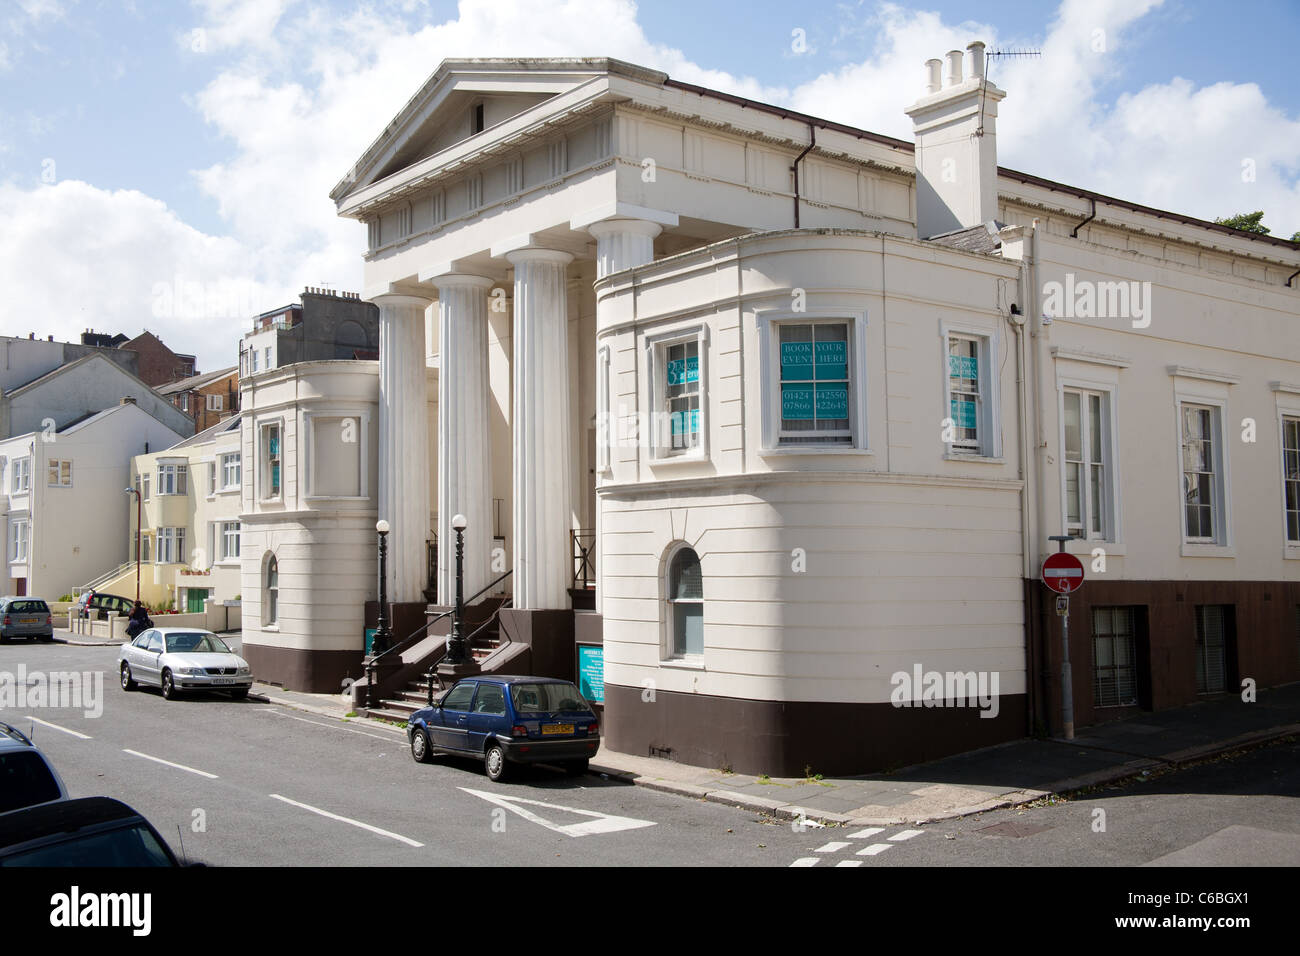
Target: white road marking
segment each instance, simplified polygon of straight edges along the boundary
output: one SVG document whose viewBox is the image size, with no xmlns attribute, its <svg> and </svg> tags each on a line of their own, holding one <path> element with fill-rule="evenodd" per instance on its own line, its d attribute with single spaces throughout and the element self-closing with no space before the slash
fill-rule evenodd
<svg viewBox="0 0 1300 956">
<path fill-rule="evenodd" d="M 294 720 L 328 728 L 365 736 L 391 743 L 394 738 L 344 727 L 285 714 L 267 707 L 264 712 L 280 717 Z"/>
<path fill-rule="evenodd" d="M 844 860 L 836 863 L 836 867 L 859 867 L 863 865 L 863 861 L 851 860 Z"/>
<path fill-rule="evenodd" d="M 850 845 L 846 842 L 840 842 L 832 841 L 818 848 L 815 852 L 820 853 L 833 853 Z"/>
<path fill-rule="evenodd" d="M 804 857 L 796 860 L 789 865 L 792 867 L 812 867 L 817 865 L 820 859 L 813 857 Z"/>
<path fill-rule="evenodd" d="M 923 833 L 923 831 L 914 829 L 908 829 L 888 838 L 891 841 L 905 841 Z"/>
<path fill-rule="evenodd" d="M 390 838 L 416 848 L 422 848 L 424 844 L 395 833 L 303 803 L 293 800 L 277 794 L 269 794 L 272 798 L 330 819 L 349 824 L 372 833 Z"/>
<path fill-rule="evenodd" d="M 53 729 L 58 730 L 83 740 L 89 740 L 94 738 L 73 730 L 33 717 L 29 715 L 25 715 L 23 719 L 31 721 Z"/>
<path fill-rule="evenodd" d="M 218 775 L 210 773 L 180 764 L 171 762 L 160 758 L 129 749 L 124 749 L 123 752 L 178 769 L 193 773 L 211 779 L 218 779 Z"/>
<path fill-rule="evenodd" d="M 873 856 L 883 852 L 891 848 L 895 844 L 889 843 L 881 843 L 879 844 L 873 844 L 857 852 L 858 856 Z"/>
<path fill-rule="evenodd" d="M 883 831 L 884 827 L 871 827 L 862 829 L 848 835 L 849 839 L 867 838 Z"/>
<path fill-rule="evenodd" d="M 505 797 L 490 793 L 466 788 L 459 789 L 498 805 L 524 818 L 556 832 L 575 837 L 642 828 L 657 825 L 654 821 L 649 821 L 562 806 L 518 797 Z M 590 821 L 564 825 L 556 824 L 518 805 L 525 804 L 590 817 Z"/>
</svg>

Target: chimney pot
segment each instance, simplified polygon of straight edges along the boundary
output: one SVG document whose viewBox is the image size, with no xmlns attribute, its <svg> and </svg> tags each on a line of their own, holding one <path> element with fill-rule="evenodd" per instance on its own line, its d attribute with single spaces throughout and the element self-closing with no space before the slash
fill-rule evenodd
<svg viewBox="0 0 1300 956">
<path fill-rule="evenodd" d="M 54 336 L 51 334 L 47 336 L 47 341 L 52 342 L 54 341 Z"/>
<path fill-rule="evenodd" d="M 942 61 L 937 58 L 931 58 L 925 62 L 926 74 L 926 92 L 929 94 L 937 93 L 941 89 L 942 77 Z"/>
<path fill-rule="evenodd" d="M 980 41 L 974 41 L 967 46 L 970 62 L 970 75 L 972 79 L 983 80 L 985 71 L 985 44 Z"/>
<path fill-rule="evenodd" d="M 948 69 L 947 82 L 946 86 L 954 86 L 962 83 L 962 65 L 963 55 L 961 50 L 952 50 L 947 53 Z"/>
</svg>

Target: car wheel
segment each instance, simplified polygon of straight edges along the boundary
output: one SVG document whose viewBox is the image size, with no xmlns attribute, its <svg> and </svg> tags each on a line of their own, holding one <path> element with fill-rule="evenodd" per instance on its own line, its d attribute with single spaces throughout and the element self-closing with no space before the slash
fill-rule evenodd
<svg viewBox="0 0 1300 956">
<path fill-rule="evenodd" d="M 249 693 L 249 688 L 240 688 L 231 691 L 230 693 L 232 700 L 239 701 L 246 699 Z"/>
<path fill-rule="evenodd" d="M 128 692 L 136 690 L 138 686 L 137 682 L 132 677 L 129 665 L 124 662 L 121 667 L 120 678 L 121 676 L 121 685 L 123 690 Z"/>
<path fill-rule="evenodd" d="M 487 776 L 494 782 L 501 782 L 507 778 L 509 771 L 504 749 L 499 743 L 490 743 L 485 752 L 485 768 Z"/>
<path fill-rule="evenodd" d="M 416 762 L 423 763 L 432 763 L 433 753 L 426 731 L 415 727 L 410 737 L 410 743 L 411 755 Z"/>
<path fill-rule="evenodd" d="M 176 699 L 177 693 L 174 682 L 173 676 L 170 670 L 164 670 L 161 677 L 161 686 L 162 696 L 168 701 Z"/>
<path fill-rule="evenodd" d="M 580 776 L 586 774 L 589 768 L 589 761 L 586 757 L 582 759 L 569 761 L 564 764 L 564 770 L 567 775 L 572 776 Z"/>
</svg>

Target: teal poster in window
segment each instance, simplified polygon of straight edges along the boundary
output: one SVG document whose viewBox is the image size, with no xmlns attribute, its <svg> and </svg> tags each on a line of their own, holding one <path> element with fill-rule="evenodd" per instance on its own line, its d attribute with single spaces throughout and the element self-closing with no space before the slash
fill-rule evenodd
<svg viewBox="0 0 1300 956">
<path fill-rule="evenodd" d="M 973 357 L 953 355 L 949 355 L 949 368 L 951 377 L 976 380 L 978 375 L 978 360 Z"/>
<path fill-rule="evenodd" d="M 781 379 L 789 380 L 811 379 L 813 375 L 813 342 L 781 342 Z"/>
<path fill-rule="evenodd" d="M 847 343 L 843 341 L 818 341 L 815 346 L 816 376 L 817 380 L 828 379 L 847 379 L 846 349 Z"/>
<path fill-rule="evenodd" d="M 814 389 L 812 384 L 790 384 L 782 384 L 782 418 L 789 420 L 812 420 L 814 416 Z"/>
<path fill-rule="evenodd" d="M 816 388 L 816 418 L 823 420 L 848 418 L 848 392 L 847 385 L 843 383 L 838 383 L 826 385 L 819 383 Z"/>
<path fill-rule="evenodd" d="M 684 359 L 669 360 L 667 364 L 667 383 L 671 386 L 680 385 L 697 382 L 699 378 L 699 360 L 697 356 Z"/>
<path fill-rule="evenodd" d="M 678 436 L 684 434 L 684 430 L 689 423 L 689 433 L 693 435 L 699 432 L 699 409 L 693 409 L 688 412 L 683 411 L 671 413 L 670 418 L 672 436 Z"/>
<path fill-rule="evenodd" d="M 951 416 L 956 427 L 973 429 L 977 427 L 976 422 L 976 416 L 975 403 L 970 401 L 963 401 L 956 399 L 951 400 Z"/>
<path fill-rule="evenodd" d="M 577 645 L 578 661 L 579 690 L 588 701 L 595 703 L 604 703 L 603 646 L 591 645 Z"/>
</svg>

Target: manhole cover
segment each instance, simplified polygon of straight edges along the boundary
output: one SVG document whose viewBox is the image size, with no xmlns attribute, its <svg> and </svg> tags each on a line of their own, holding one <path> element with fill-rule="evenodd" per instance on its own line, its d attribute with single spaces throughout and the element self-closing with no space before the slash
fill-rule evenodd
<svg viewBox="0 0 1300 956">
<path fill-rule="evenodd" d="M 989 836 L 994 836 L 1014 838 L 1020 838 L 1029 836 L 1052 829 L 1051 826 L 1011 821 L 1001 823 L 981 828 L 974 832 Z"/>
</svg>

